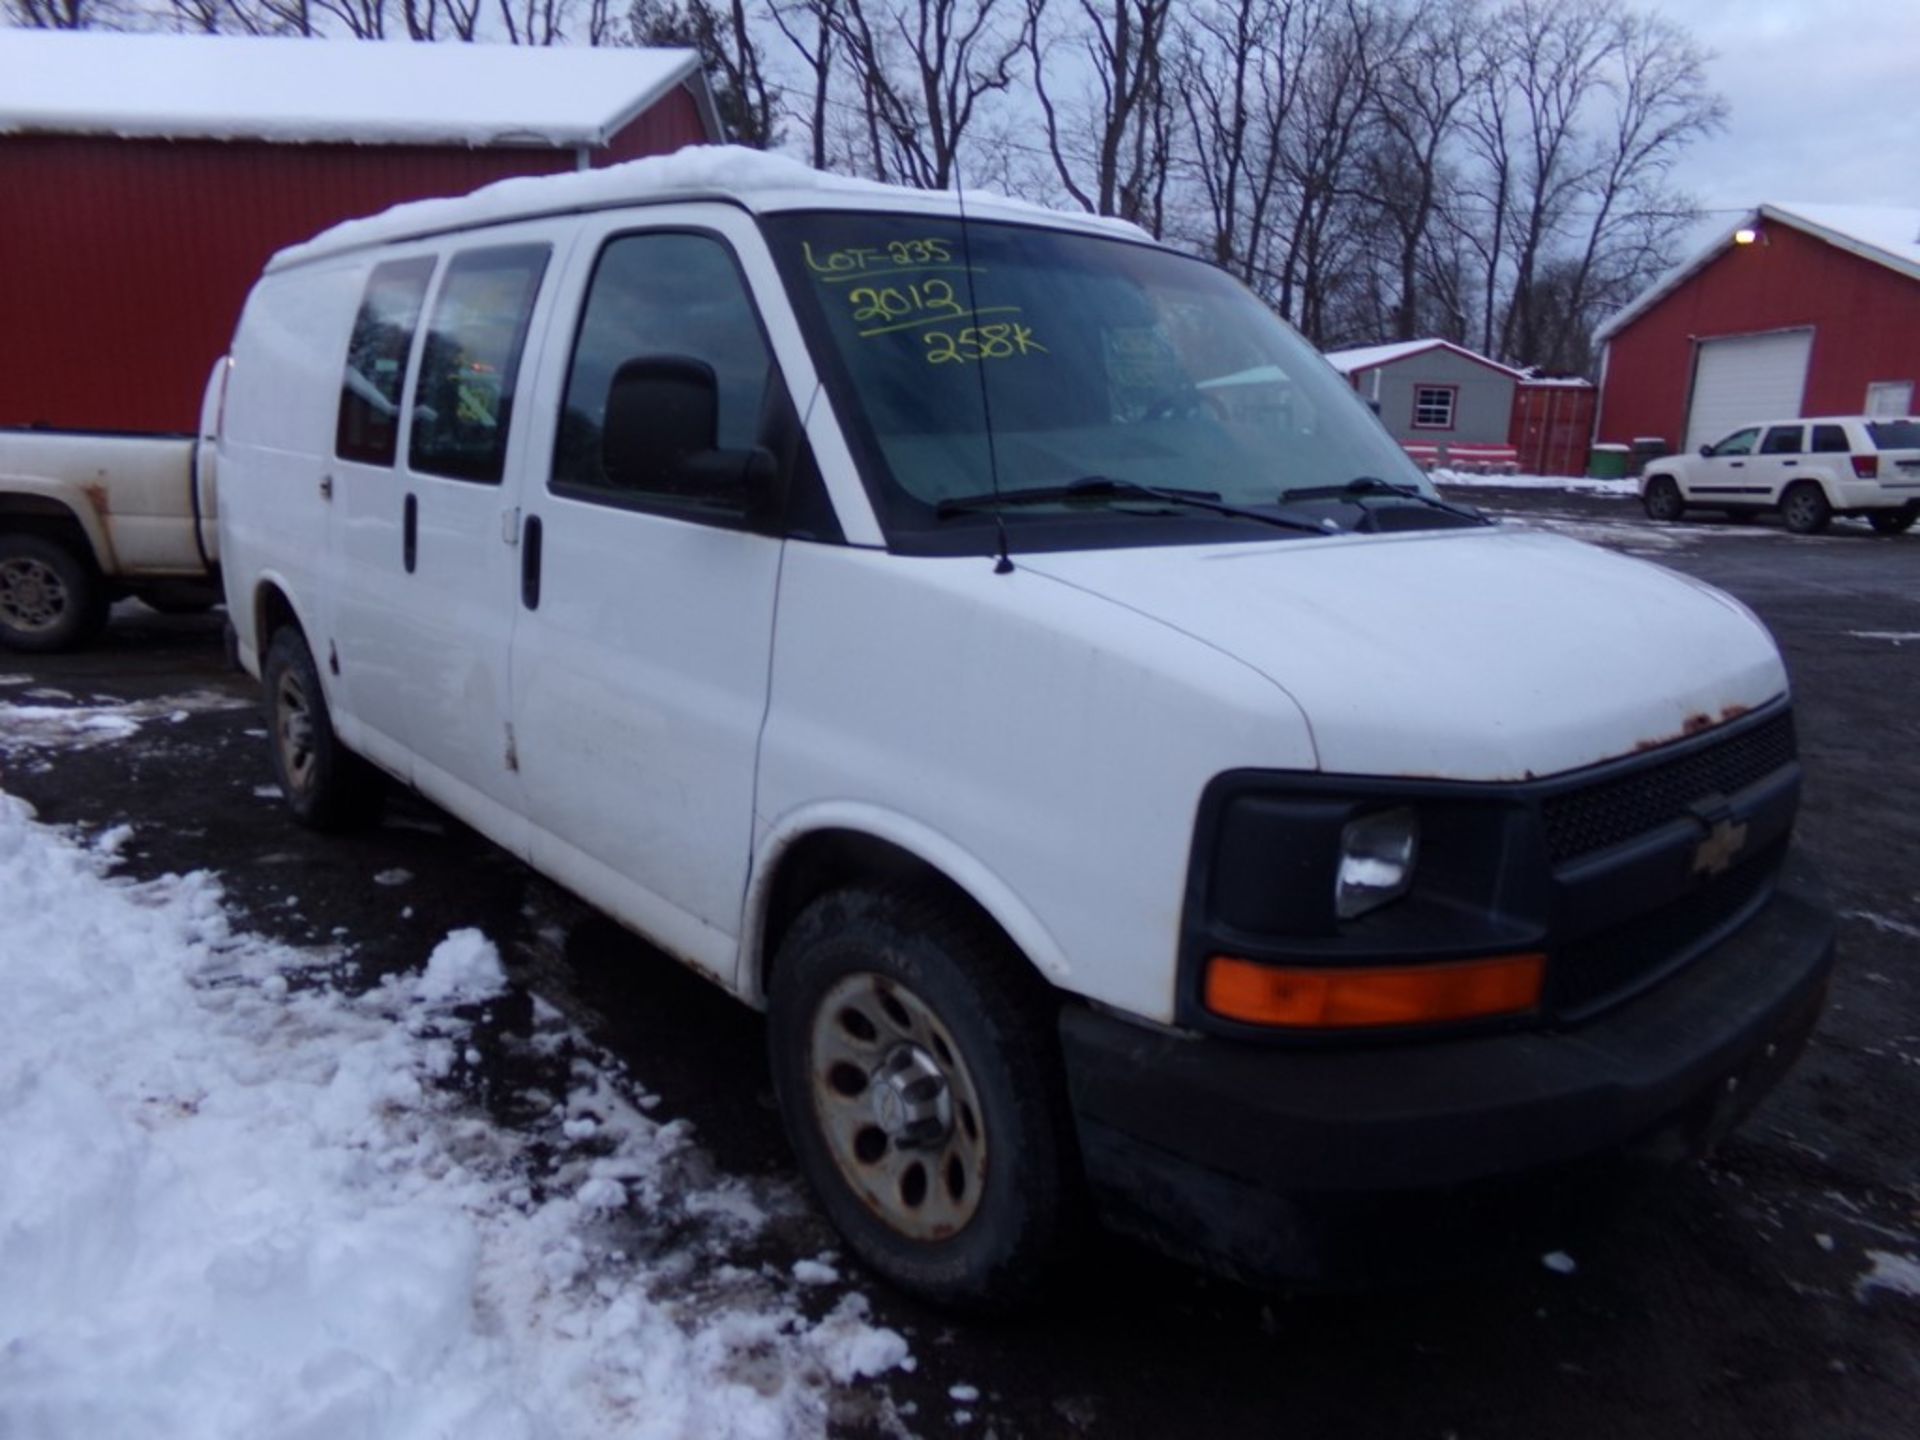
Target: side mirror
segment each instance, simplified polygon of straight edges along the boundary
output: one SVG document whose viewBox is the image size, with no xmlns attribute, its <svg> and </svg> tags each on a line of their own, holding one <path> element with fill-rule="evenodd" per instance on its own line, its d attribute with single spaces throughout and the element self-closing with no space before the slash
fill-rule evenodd
<svg viewBox="0 0 1920 1440">
<path fill-rule="evenodd" d="M 713 454 L 718 438 L 718 383 L 713 367 L 700 360 L 674 356 L 652 356 L 628 360 L 619 367 L 610 383 L 601 440 L 602 462 L 608 480 L 619 488 L 658 492 L 678 489 L 688 462 Z"/>
<path fill-rule="evenodd" d="M 1711 457 L 1713 450 L 1711 444 L 1702 444 L 1699 448 L 1698 452 L 1701 457 Z"/>
</svg>

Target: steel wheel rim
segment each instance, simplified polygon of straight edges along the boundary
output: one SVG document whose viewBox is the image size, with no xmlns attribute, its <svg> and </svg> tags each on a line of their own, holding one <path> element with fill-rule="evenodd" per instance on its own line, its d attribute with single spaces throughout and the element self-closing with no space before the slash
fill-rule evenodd
<svg viewBox="0 0 1920 1440">
<path fill-rule="evenodd" d="M 317 759 L 314 743 L 314 723 L 309 698 L 299 677 L 290 672 L 281 675 L 276 688 L 276 741 L 287 782 L 296 791 L 304 792 L 310 786 Z"/>
<path fill-rule="evenodd" d="M 56 570 L 44 561 L 28 556 L 17 556 L 0 563 L 0 615 L 16 628 L 25 631 L 42 631 L 55 627 L 66 613 L 68 598 L 64 583 Z"/>
<path fill-rule="evenodd" d="M 848 1188 L 889 1228 L 912 1241 L 936 1242 L 957 1234 L 976 1216 L 984 1196 L 989 1140 L 974 1081 L 964 1056 L 933 1009 L 910 988 L 873 972 L 857 972 L 834 983 L 815 1010 L 808 1053 L 808 1079 L 820 1136 Z"/>
<path fill-rule="evenodd" d="M 1819 508 L 1812 496 L 1803 493 L 1788 497 L 1786 514 L 1790 524 L 1811 526 L 1817 520 Z"/>
</svg>

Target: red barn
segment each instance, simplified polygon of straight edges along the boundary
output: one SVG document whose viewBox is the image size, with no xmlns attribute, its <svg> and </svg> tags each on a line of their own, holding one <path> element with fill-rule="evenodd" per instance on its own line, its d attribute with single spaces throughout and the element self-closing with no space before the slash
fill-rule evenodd
<svg viewBox="0 0 1920 1440">
<path fill-rule="evenodd" d="M 0 190 L 7 217 L 0 238 L 0 424 L 168 433 L 193 429 L 205 376 L 227 345 L 249 286 L 272 253 L 339 221 L 424 197 L 460 194 L 501 178 L 595 167 L 719 139 L 719 121 L 693 51 L 489 46 L 0 30 Z"/>
<path fill-rule="evenodd" d="M 1601 326 L 1604 349 L 1597 439 L 1623 444 L 1659 436 L 1668 448 L 1695 447 L 1755 421 L 1808 414 L 1913 414 L 1920 377 L 1920 209 L 1764 204 Z"/>
</svg>

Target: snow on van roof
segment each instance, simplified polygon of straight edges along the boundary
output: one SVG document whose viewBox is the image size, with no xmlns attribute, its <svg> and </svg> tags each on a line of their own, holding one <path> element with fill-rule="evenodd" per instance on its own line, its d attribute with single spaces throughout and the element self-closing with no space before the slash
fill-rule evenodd
<svg viewBox="0 0 1920 1440">
<path fill-rule="evenodd" d="M 692 146 L 669 156 L 651 157 L 599 169 L 556 175 L 512 178 L 487 185 L 463 197 L 407 202 L 368 218 L 346 221 L 275 255 L 266 268 L 273 271 L 346 250 L 521 218 L 665 200 L 723 198 L 737 200 L 756 212 L 860 205 L 952 215 L 963 199 L 953 191 L 927 191 L 817 171 L 797 161 L 740 146 Z M 1127 221 L 1055 211 L 988 191 L 967 189 L 963 196 L 967 216 L 988 219 L 1033 219 L 1135 239 L 1147 239 L 1146 233 Z"/>
<path fill-rule="evenodd" d="M 408 143 L 569 147 L 601 145 L 674 87 L 701 74 L 694 50 L 407 43 L 240 36 L 190 36 L 0 29 L 0 131 L 166 138 L 382 144 Z"/>
</svg>

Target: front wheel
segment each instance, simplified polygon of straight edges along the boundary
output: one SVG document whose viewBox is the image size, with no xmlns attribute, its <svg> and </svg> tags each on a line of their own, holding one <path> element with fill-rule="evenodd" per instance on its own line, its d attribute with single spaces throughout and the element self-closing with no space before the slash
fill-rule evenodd
<svg viewBox="0 0 1920 1440">
<path fill-rule="evenodd" d="M 1806 535 L 1819 534 L 1827 529 L 1832 517 L 1832 510 L 1820 486 L 1814 483 L 1802 481 L 1789 487 L 1781 501 L 1781 510 L 1786 527 L 1795 534 Z"/>
<path fill-rule="evenodd" d="M 1079 1179 L 1048 994 L 998 931 L 962 902 L 926 890 L 853 888 L 822 896 L 797 918 L 779 948 L 769 1002 L 769 1044 L 776 1094 L 802 1169 L 829 1218 L 861 1259 L 890 1283 L 934 1303 L 971 1309 L 1000 1309 L 1036 1293 L 1069 1248 Z"/>
<path fill-rule="evenodd" d="M 1654 476 L 1647 482 L 1643 497 L 1643 505 L 1649 518 L 1663 522 L 1679 521 L 1685 509 L 1685 501 L 1675 481 L 1668 476 Z"/>
<path fill-rule="evenodd" d="M 106 623 L 111 603 L 106 588 L 89 564 L 60 542 L 36 534 L 0 534 L 0 644 L 20 651 L 50 653 L 72 649 L 94 638 Z"/>
<path fill-rule="evenodd" d="M 375 818 L 382 800 L 381 780 L 371 766 L 344 748 L 335 736 L 318 671 L 307 643 L 298 629 L 287 625 L 274 633 L 262 672 L 274 775 L 296 819 L 314 830 L 337 831 L 355 828 Z"/>
<path fill-rule="evenodd" d="M 1920 511 L 1910 508 L 1894 511 L 1875 511 L 1869 515 L 1869 522 L 1876 533 L 1887 535 L 1897 535 L 1905 532 L 1914 525 L 1916 518 L 1920 518 Z"/>
</svg>

